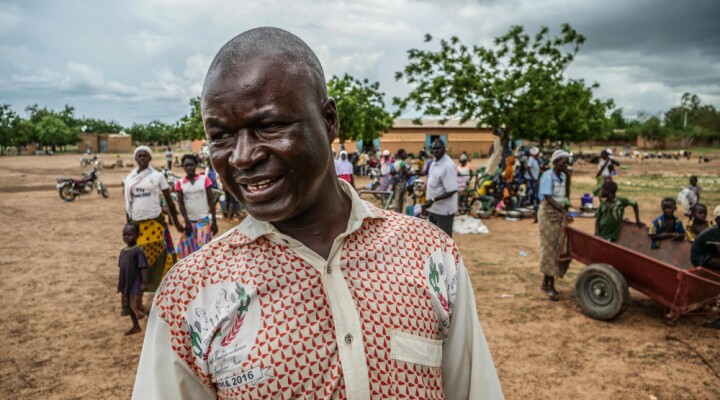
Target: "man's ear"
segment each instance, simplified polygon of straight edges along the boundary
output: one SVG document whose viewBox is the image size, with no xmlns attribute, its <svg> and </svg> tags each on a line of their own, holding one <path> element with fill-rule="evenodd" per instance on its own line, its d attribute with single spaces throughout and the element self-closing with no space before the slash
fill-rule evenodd
<svg viewBox="0 0 720 400">
<path fill-rule="evenodd" d="M 340 124 L 335 101 L 332 97 L 328 97 L 322 104 L 322 112 L 325 123 L 327 137 L 330 144 L 337 138 L 338 133 Z"/>
</svg>

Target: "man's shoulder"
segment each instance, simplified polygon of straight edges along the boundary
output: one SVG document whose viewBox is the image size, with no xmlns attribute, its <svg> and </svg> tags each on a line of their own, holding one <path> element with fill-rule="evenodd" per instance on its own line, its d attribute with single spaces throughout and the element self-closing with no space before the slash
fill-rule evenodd
<svg viewBox="0 0 720 400">
<path fill-rule="evenodd" d="M 376 220 L 375 224 L 382 224 L 382 230 L 386 237 L 404 240 L 420 241 L 424 243 L 432 243 L 441 247 L 445 247 L 455 249 L 456 245 L 453 239 L 435 225 L 424 219 L 395 212 L 386 210 L 380 210 L 386 218 L 380 220 Z"/>
</svg>

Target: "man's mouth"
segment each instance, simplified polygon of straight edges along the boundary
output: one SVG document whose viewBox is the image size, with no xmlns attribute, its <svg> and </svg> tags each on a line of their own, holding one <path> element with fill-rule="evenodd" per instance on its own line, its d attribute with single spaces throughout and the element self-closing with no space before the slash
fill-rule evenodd
<svg viewBox="0 0 720 400">
<path fill-rule="evenodd" d="M 279 179 L 279 177 L 277 178 L 272 178 L 263 180 L 253 184 L 249 184 L 245 185 L 248 191 L 252 193 L 263 191 L 268 188 L 275 182 Z"/>
</svg>

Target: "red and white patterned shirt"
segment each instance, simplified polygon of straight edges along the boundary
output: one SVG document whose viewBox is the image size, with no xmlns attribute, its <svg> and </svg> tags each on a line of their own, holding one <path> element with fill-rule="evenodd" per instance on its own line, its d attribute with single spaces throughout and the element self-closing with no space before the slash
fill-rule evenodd
<svg viewBox="0 0 720 400">
<path fill-rule="evenodd" d="M 504 397 L 478 317 L 472 286 L 454 241 L 427 221 L 380 209 L 360 199 L 348 184 L 341 185 L 352 200 L 352 210 L 346 231 L 336 239 L 327 261 L 296 240 L 279 232 L 272 224 L 247 217 L 241 224 L 172 267 L 157 292 L 149 319 L 132 399 L 307 399 L 500 399 Z"/>
</svg>

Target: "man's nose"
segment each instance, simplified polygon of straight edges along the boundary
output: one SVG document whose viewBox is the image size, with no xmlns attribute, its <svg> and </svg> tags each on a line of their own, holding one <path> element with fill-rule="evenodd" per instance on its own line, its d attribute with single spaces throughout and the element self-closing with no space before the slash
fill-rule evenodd
<svg viewBox="0 0 720 400">
<path fill-rule="evenodd" d="M 267 158 L 267 151 L 258 141 L 254 133 L 246 131 L 242 131 L 238 133 L 235 145 L 229 161 L 231 165 L 238 169 L 250 169 L 257 163 Z"/>
</svg>

